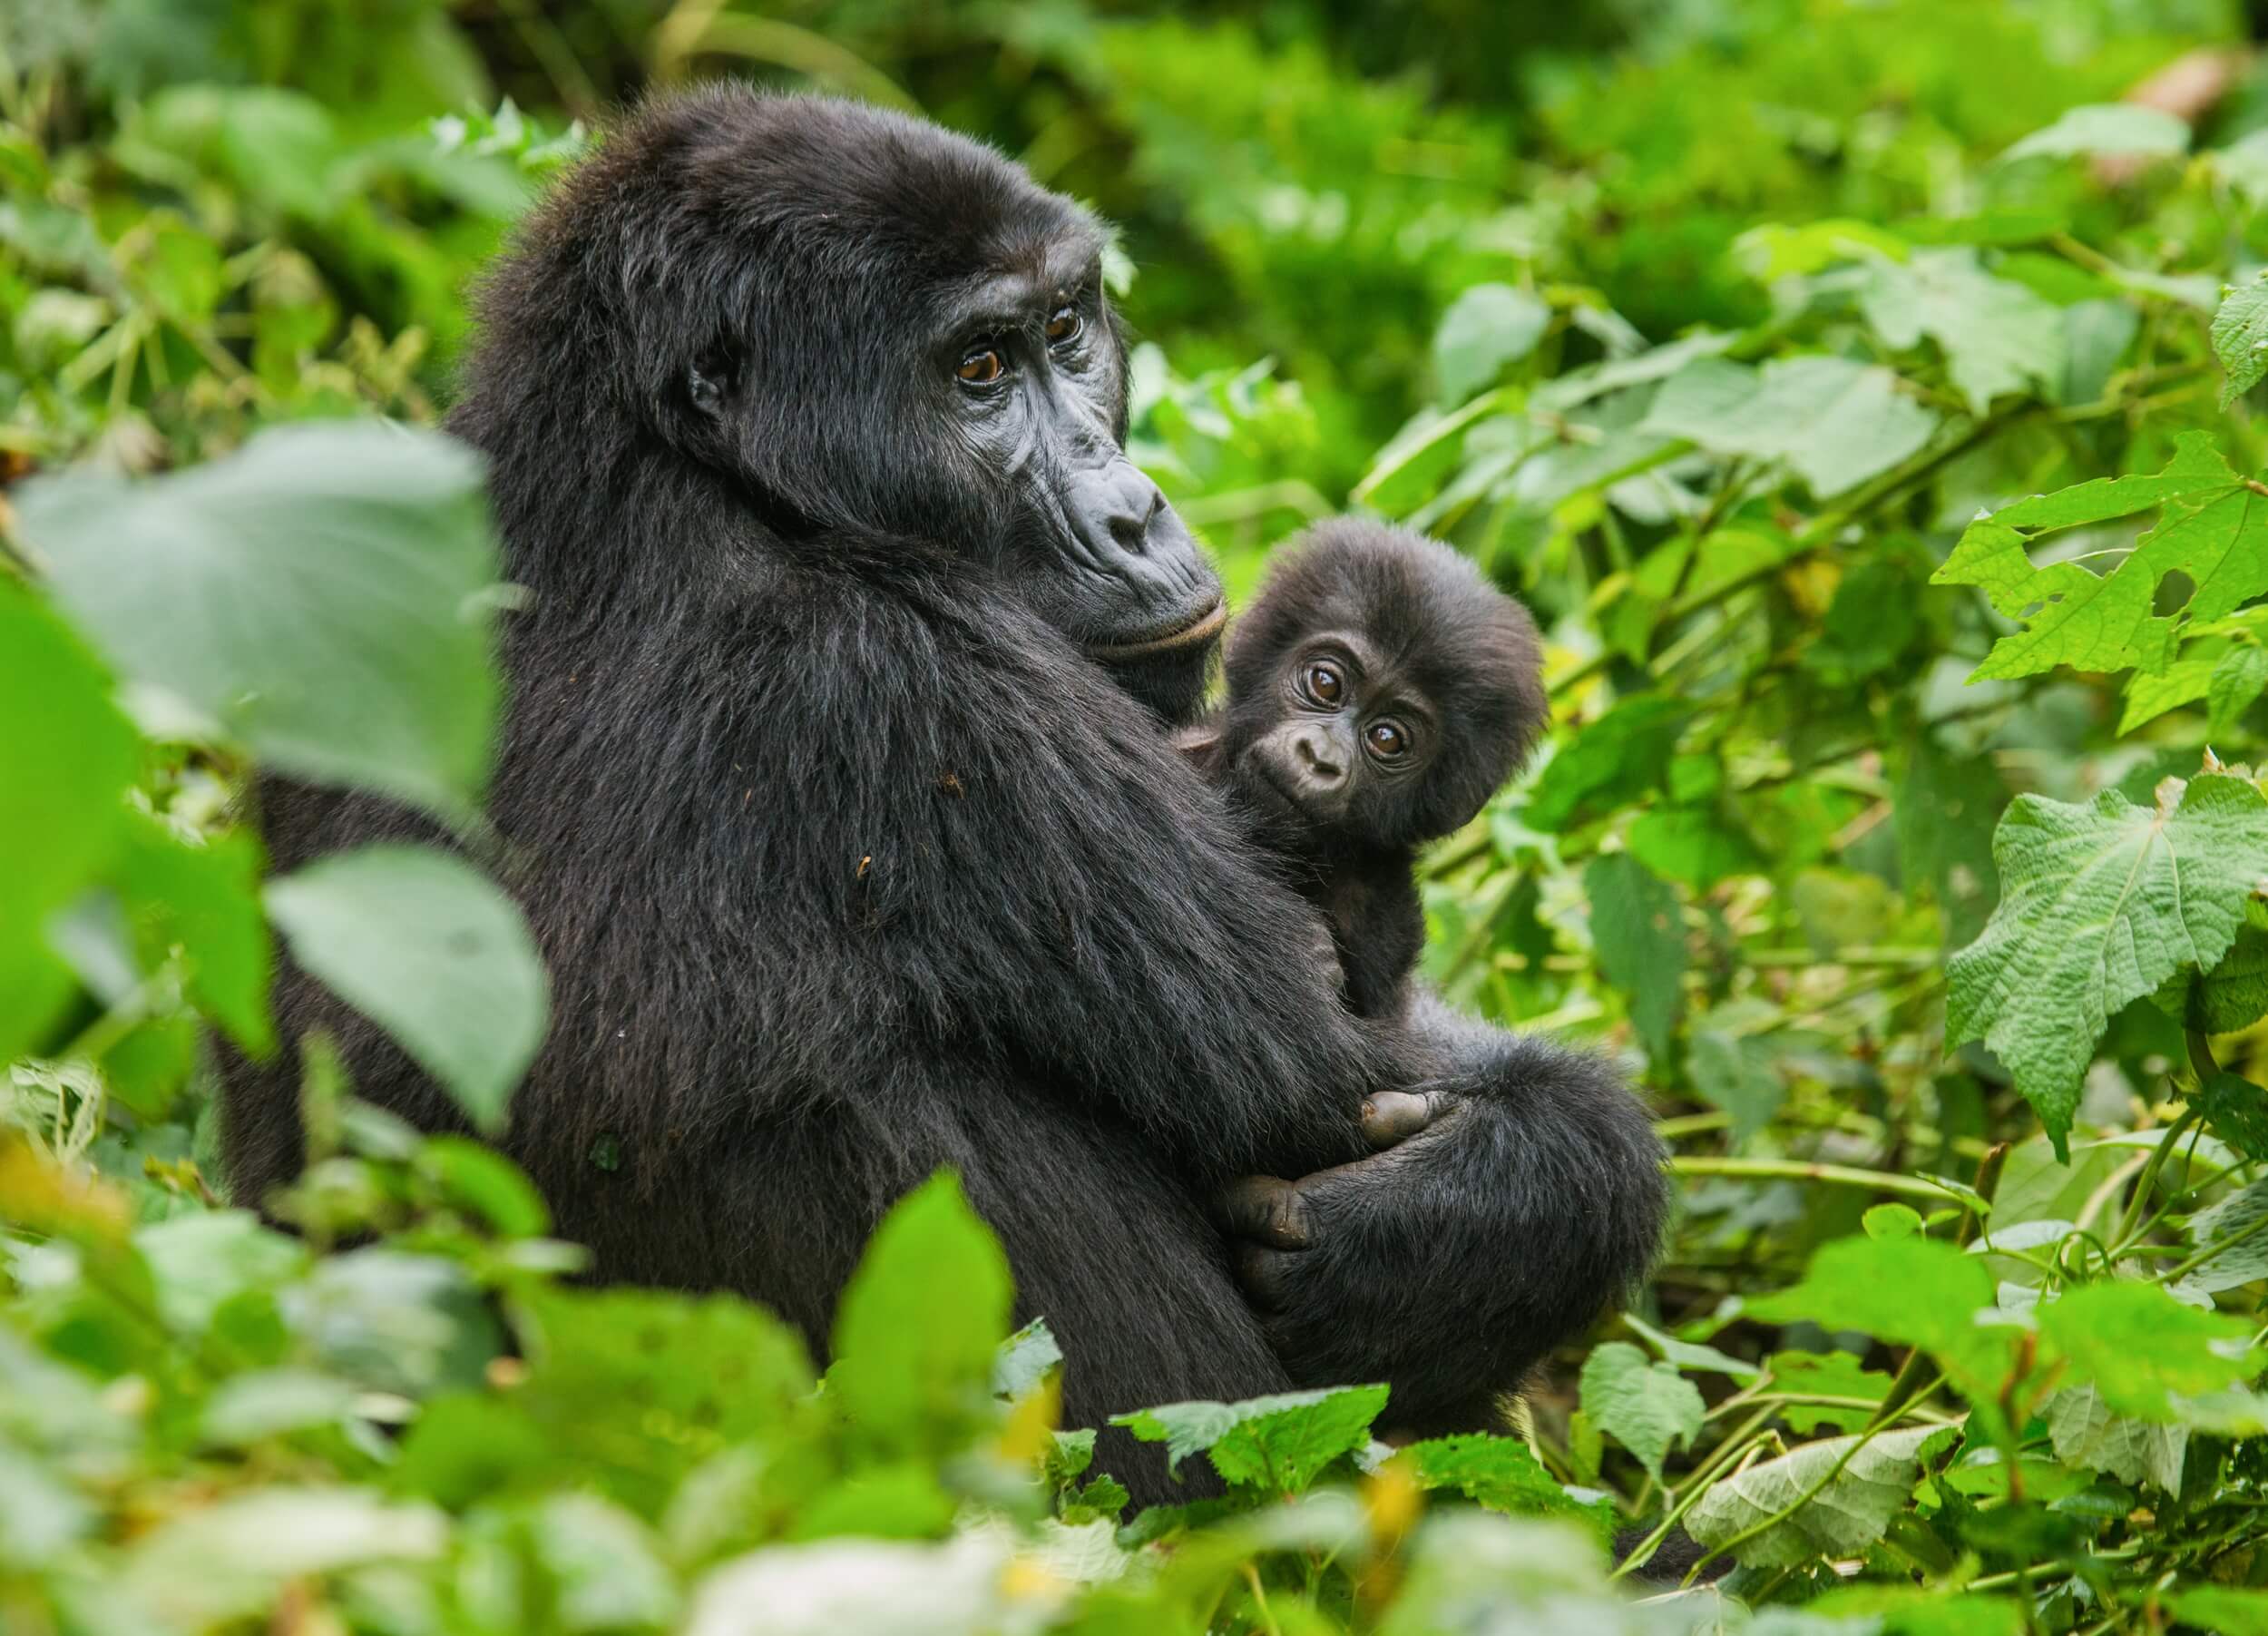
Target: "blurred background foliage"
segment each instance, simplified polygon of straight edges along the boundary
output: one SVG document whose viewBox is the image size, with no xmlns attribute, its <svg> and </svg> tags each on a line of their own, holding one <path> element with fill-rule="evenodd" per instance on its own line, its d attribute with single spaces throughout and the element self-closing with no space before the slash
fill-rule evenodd
<svg viewBox="0 0 2268 1636">
<path fill-rule="evenodd" d="M 1645 1621 L 1537 1539 L 1441 1516 L 1398 1555 L 1425 1492 L 1453 1489 L 1496 1509 L 1689 1530 L 1741 1563 L 1731 1592 L 1920 1631 L 2268 1629 L 2258 1494 L 2268 1037 L 2268 824 L 2256 782 L 2268 667 L 2268 533 L 2249 514 L 2261 487 L 2268 81 L 2244 8 L 2217 0 L 1597 0 L 1596 4 L 911 5 L 631 0 L 34 0 L 0 19 L 0 1123 L 11 1331 L 0 1331 L 0 1621 L 34 1631 L 146 1629 L 722 1629 L 803 1594 L 785 1559 L 688 1610 L 679 1592 L 733 1549 L 874 1534 L 940 1543 L 819 1567 L 895 1595 L 793 1629 L 883 1629 L 917 1594 L 948 1628 L 1530 1630 L 1549 1606 L 1587 1630 Z M 231 608 L 318 704 L 243 720 L 197 573 L 269 584 L 347 501 L 379 509 L 363 568 L 433 540 L 453 583 L 485 583 L 467 475 L 438 443 L 254 440 L 298 420 L 437 420 L 467 342 L 464 290 L 543 183 L 629 98 L 712 73 L 868 98 L 978 134 L 1116 222 L 1135 352 L 1135 446 L 1244 590 L 1305 520 L 1359 505 L 1452 538 L 1538 610 L 1559 720 L 1540 765 L 1427 862 L 1431 976 L 1467 1006 L 1619 1053 L 1657 1111 L 1684 1188 L 1676 1241 L 1645 1304 L 1539 1383 L 1530 1436 L 1376 1463 L 1366 1398 L 1155 1425 L 1230 1475 L 1236 1504 L 1113 1531 L 1073 1439 L 1052 1439 L 1030 1339 L 894 1447 L 869 1447 L 810 1407 L 794 1345 L 748 1308 L 562 1291 L 572 1261 L 514 1171 L 469 1142 L 422 1141 L 356 1106 L 317 1042 L 308 1060 L 324 1157 L 293 1216 L 318 1254 L 220 1207 L 204 1083 L 208 1023 L 265 1044 L 268 928 L 445 1063 L 469 1111 L 493 1127 L 517 1065 L 425 1018 L 358 955 L 355 932 L 408 877 L 270 882 L 230 803 L 253 759 L 283 765 L 390 704 L 401 729 L 319 769 L 373 787 L 472 794 L 494 697 L 455 604 L 365 628 L 352 569 Z M 883 1261 L 874 1334 L 940 1324 L 921 1289 L 990 1288 L 982 1235 L 942 1192 L 923 1204 L 944 1259 Z M 542 1029 L 541 989 L 503 903 L 473 879 L 434 887 L 491 932 L 497 1034 Z M 780 1400 L 721 1438 L 672 1393 L 732 1358 Z M 348 690 L 307 631 L 369 632 L 384 661 Z M 1113 1582 L 1174 1543 L 1167 1578 L 1070 1607 L 1061 1585 Z M 98 847 L 70 828 L 127 789 L 130 827 Z M 999 1506 L 1024 1546 L 952 1532 L 970 1504 Z M 126 913 L 40 928 L 92 884 Z M 211 1559 L 244 1571 L 208 1597 L 166 1591 Z M 659 1337 L 643 1362 L 601 1343 L 640 1314 Z M 1335 1501 L 1267 1521 L 1323 1471 Z M 400 1582 L 385 1563 L 440 1561 L 454 1580 Z M 967 1563 L 990 1589 L 947 1623 Z M 1039 1454 L 1047 1494 L 1002 1498 Z M 963 1354 L 1000 1338 L 976 1298 Z M 415 1422 L 401 1460 L 374 1428 Z"/>
</svg>

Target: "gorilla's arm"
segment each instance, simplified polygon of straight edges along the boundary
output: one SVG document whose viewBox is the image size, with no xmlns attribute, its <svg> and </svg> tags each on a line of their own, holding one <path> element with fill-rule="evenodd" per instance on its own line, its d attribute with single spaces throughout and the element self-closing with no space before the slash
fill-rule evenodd
<svg viewBox="0 0 2268 1636">
<path fill-rule="evenodd" d="M 1513 1389 L 1549 1348 L 1581 1330 L 1641 1278 L 1657 1249 L 1667 1206 L 1660 1149 L 1643 1105 L 1598 1059 L 1467 1020 L 1421 995 L 1412 1019 L 1439 1057 L 1440 1073 L 1421 1092 L 1374 1100 L 1371 1138 L 1387 1151 L 1288 1182 L 1255 1177 L 1229 1190 L 1223 1205 L 1231 1228 L 1243 1238 L 1239 1269 L 1291 1374 L 1304 1385 L 1383 1378 L 1393 1386 L 1387 1420 L 1394 1429 L 1426 1435 L 1487 1426 L 1496 1396 Z"/>
</svg>

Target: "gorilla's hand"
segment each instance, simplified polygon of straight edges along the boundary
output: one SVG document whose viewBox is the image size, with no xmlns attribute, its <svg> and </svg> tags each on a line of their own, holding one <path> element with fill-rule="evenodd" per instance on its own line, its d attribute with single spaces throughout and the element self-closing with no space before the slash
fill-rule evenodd
<svg viewBox="0 0 2268 1636">
<path fill-rule="evenodd" d="M 1246 1176 L 1228 1184 L 1217 1198 L 1216 1214 L 1233 1241 L 1236 1270 L 1246 1295 L 1264 1313 L 1282 1309 L 1295 1274 L 1287 1259 L 1311 1249 L 1363 1190 L 1388 1184 L 1392 1170 L 1407 1160 L 1400 1145 L 1454 1115 L 1459 1101 L 1444 1092 L 1380 1092 L 1363 1104 L 1360 1130 L 1374 1156 L 1326 1169 L 1293 1180 L 1265 1175 Z"/>
<path fill-rule="evenodd" d="M 1385 1426 L 1421 1436 L 1490 1427 L 1495 1406 L 1549 1348 L 1577 1334 L 1643 1275 L 1657 1244 L 1666 1200 L 1657 1145 L 1643 1107 L 1603 1063 L 1532 1038 L 1460 1023 L 1433 1031 L 1444 1072 L 1423 1091 L 1377 1094 L 1364 1109 L 1364 1130 L 1379 1152 L 1295 1180 L 1252 1176 L 1230 1185 L 1219 1203 L 1239 1278 L 1293 1379 L 1306 1386 L 1384 1380 L 1393 1387 Z"/>
</svg>

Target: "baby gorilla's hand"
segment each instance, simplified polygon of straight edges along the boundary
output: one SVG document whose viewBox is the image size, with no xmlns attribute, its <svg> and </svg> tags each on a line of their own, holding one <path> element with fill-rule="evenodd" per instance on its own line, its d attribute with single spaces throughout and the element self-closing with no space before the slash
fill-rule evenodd
<svg viewBox="0 0 2268 1636">
<path fill-rule="evenodd" d="M 1310 1249 L 1331 1229 L 1334 1213 L 1362 1190 L 1383 1183 L 1403 1158 L 1400 1145 L 1453 1116 L 1461 1103 L 1449 1094 L 1428 1092 L 1383 1092 L 1364 1103 L 1360 1127 L 1374 1155 L 1292 1180 L 1263 1175 L 1244 1177 L 1226 1186 L 1217 1200 L 1217 1215 L 1231 1239 L 1236 1274 L 1248 1298 L 1264 1312 L 1280 1309 L 1285 1304 L 1295 1258 Z"/>
</svg>

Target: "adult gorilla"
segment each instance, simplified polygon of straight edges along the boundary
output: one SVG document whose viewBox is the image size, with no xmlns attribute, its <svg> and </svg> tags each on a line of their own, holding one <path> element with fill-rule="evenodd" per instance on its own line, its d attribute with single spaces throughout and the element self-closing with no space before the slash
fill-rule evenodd
<svg viewBox="0 0 2268 1636">
<path fill-rule="evenodd" d="M 1067 1416 L 1081 1424 L 1137 1405 L 1386 1378 L 1396 1425 L 1426 1431 L 1481 1425 L 1489 1401 L 1644 1270 L 1663 1212 L 1657 1147 L 1637 1102 L 1596 1062 L 1438 1014 L 1391 1034 L 1349 1018 L 1316 964 L 1311 912 L 1275 883 L 1158 729 L 1196 712 L 1220 617 L 1218 584 L 1171 508 L 1126 459 L 1124 348 L 1100 279 L 1100 230 L 988 150 L 911 120 L 833 102 L 718 89 L 648 107 L 564 184 L 493 277 L 458 431 L 487 452 L 510 576 L 533 593 L 507 637 L 513 709 L 492 810 L 554 980 L 554 1024 L 515 1102 L 510 1144 L 607 1278 L 736 1289 L 771 1304 L 823 1346 L 834 1299 L 877 1217 L 935 1166 L 952 1164 L 1007 1246 L 1025 1312 L 1047 1315 L 1068 1351 Z M 257 1199 L 300 1163 L 292 1072 L 231 1070 L 226 1125 L 239 1196 Z M 340 1036 L 362 1093 L 431 1126 L 452 1122 L 447 1104 L 402 1055 L 298 974 L 285 975 L 287 1016 Z M 282 863 L 398 830 L 404 819 L 365 798 L 271 786 L 264 816 Z"/>
</svg>

